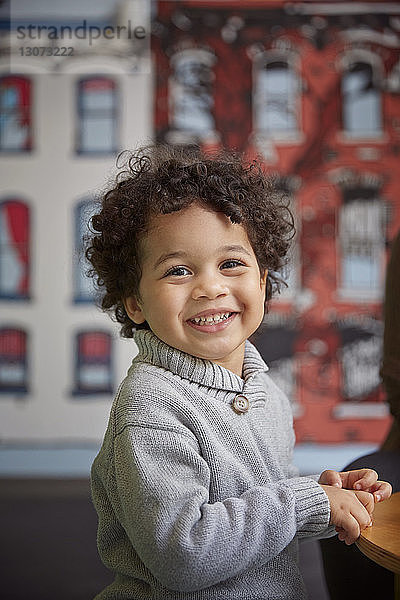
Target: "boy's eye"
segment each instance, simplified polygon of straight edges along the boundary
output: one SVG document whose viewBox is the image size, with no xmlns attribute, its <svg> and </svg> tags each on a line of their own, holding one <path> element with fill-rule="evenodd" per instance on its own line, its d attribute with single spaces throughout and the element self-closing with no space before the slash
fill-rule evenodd
<svg viewBox="0 0 400 600">
<path fill-rule="evenodd" d="M 181 266 L 177 266 L 179 267 L 174 267 L 172 268 L 168 271 L 167 272 L 165 276 L 175 276 L 180 277 L 188 275 L 192 274 L 191 273 L 188 268 Z"/>
<path fill-rule="evenodd" d="M 229 260 L 228 260 L 223 263 L 222 264 L 220 268 L 223 269 L 230 269 L 241 266 L 244 266 L 244 263 L 238 260 L 231 259 Z"/>
</svg>

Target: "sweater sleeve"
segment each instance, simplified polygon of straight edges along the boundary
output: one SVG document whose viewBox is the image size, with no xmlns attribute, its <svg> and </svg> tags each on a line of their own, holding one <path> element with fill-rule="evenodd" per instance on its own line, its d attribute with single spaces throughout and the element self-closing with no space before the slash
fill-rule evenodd
<svg viewBox="0 0 400 600">
<path fill-rule="evenodd" d="M 291 541 L 298 531 L 318 533 L 327 527 L 329 519 L 329 502 L 321 487 L 310 478 L 297 477 L 247 489 L 241 496 L 210 503 L 208 493 L 211 475 L 208 465 L 200 455 L 196 440 L 189 435 L 166 429 L 132 426 L 124 429 L 116 438 L 114 444 L 114 459 L 116 482 L 118 490 L 119 518 L 134 548 L 146 566 L 165 587 L 181 591 L 193 591 L 217 584 L 253 567 L 260 566 L 277 556 Z"/>
</svg>

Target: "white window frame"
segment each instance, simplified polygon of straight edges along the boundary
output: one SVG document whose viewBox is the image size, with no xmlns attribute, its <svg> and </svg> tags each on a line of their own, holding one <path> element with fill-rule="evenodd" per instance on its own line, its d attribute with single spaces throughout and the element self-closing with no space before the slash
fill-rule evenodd
<svg viewBox="0 0 400 600">
<path fill-rule="evenodd" d="M 210 92 L 210 110 L 209 114 L 210 120 L 209 126 L 202 129 L 192 129 L 179 127 L 175 114 L 176 107 L 184 96 L 191 93 L 191 88 L 177 81 L 176 74 L 177 65 L 182 61 L 183 63 L 196 62 L 209 70 L 211 85 L 213 80 L 214 75 L 212 69 L 216 61 L 216 57 L 212 52 L 205 49 L 197 48 L 191 48 L 177 52 L 171 57 L 170 61 L 172 73 L 168 82 L 168 100 L 169 130 L 166 137 L 167 142 L 172 143 L 193 143 L 213 141 L 218 139 L 219 137 L 215 129 L 215 124 L 214 117 L 211 111 L 214 101 L 213 94 Z"/>
<path fill-rule="evenodd" d="M 118 151 L 118 96 L 118 83 L 116 79 L 108 74 L 95 74 L 82 77 L 77 81 L 77 133 L 76 150 L 77 154 L 86 155 L 101 155 L 101 156 L 113 154 Z M 102 147 L 87 147 L 84 141 L 84 124 L 85 120 L 92 118 L 97 110 L 99 118 L 104 118 L 104 114 L 109 112 L 107 118 L 111 119 L 112 130 L 110 143 L 106 146 Z M 112 104 L 111 108 L 106 109 L 90 109 L 83 107 L 84 99 L 84 94 L 83 87 L 85 83 L 96 80 L 101 81 L 103 80 L 112 83 Z"/>
<path fill-rule="evenodd" d="M 251 136 L 256 146 L 262 153 L 268 162 L 273 163 L 277 161 L 277 156 L 273 146 L 299 144 L 303 143 L 305 138 L 302 131 L 301 90 L 300 60 L 296 53 L 291 50 L 278 50 L 274 49 L 263 52 L 259 52 L 252 55 L 253 61 L 252 71 L 253 85 L 253 107 L 252 114 L 253 130 Z M 265 69 L 268 64 L 272 64 L 277 62 L 286 63 L 290 71 L 296 75 L 296 83 L 294 92 L 295 96 L 292 103 L 295 111 L 296 125 L 295 129 L 287 131 L 283 130 L 271 131 L 262 130 L 259 126 L 260 119 L 259 116 L 260 106 L 264 104 L 264 100 L 258 88 L 260 72 Z"/>
<path fill-rule="evenodd" d="M 381 198 L 379 190 L 377 189 L 374 196 L 362 197 L 362 187 L 360 184 L 360 198 L 356 199 L 344 200 L 338 209 L 337 220 L 337 234 L 336 238 L 337 248 L 337 280 L 339 283 L 337 290 L 339 298 L 344 301 L 349 300 L 353 300 L 359 302 L 381 301 L 383 296 L 385 265 L 385 245 L 386 223 L 386 207 Z M 354 210 L 363 203 L 380 206 L 380 220 L 381 236 L 369 241 L 372 252 L 376 251 L 377 269 L 380 276 L 380 280 L 373 289 L 367 286 L 361 287 L 347 285 L 343 278 L 345 252 L 344 248 L 352 243 L 362 245 L 366 245 L 368 241 L 367 235 L 364 237 L 360 234 L 357 241 L 357 231 L 352 238 L 348 239 L 345 234 L 343 222 L 343 211 L 353 205 Z M 366 214 L 364 218 L 371 220 L 371 215 Z M 347 195 L 345 190 L 343 196 Z M 374 224 L 378 227 L 378 222 Z"/>
<path fill-rule="evenodd" d="M 90 266 L 85 256 L 85 241 L 83 237 L 83 233 L 89 234 L 89 230 L 90 216 L 96 212 L 99 207 L 98 202 L 93 198 L 88 197 L 79 200 L 74 207 L 74 233 L 75 237 L 74 244 L 73 269 L 74 295 L 74 303 L 92 303 L 96 301 L 97 296 L 94 284 L 94 280 L 85 275 L 85 272 Z M 86 276 L 88 284 L 86 291 L 81 283 Z M 93 211 L 89 210 L 92 205 Z M 89 294 L 89 289 L 93 290 Z"/>
<path fill-rule="evenodd" d="M 340 88 L 342 107 L 342 116 L 344 110 L 344 105 L 342 90 L 342 83 L 344 75 L 348 72 L 352 65 L 359 63 L 370 65 L 372 70 L 372 76 L 375 83 L 384 80 L 384 71 L 381 58 L 375 53 L 364 49 L 354 49 L 343 54 L 340 58 L 337 64 L 337 68 L 341 75 Z M 364 142 L 374 142 L 381 143 L 387 140 L 387 135 L 384 130 L 383 115 L 383 101 L 382 94 L 380 98 L 381 114 L 381 129 L 372 134 L 365 132 L 365 134 L 360 136 L 344 129 L 344 118 L 342 117 L 342 129 L 337 132 L 338 141 L 344 143 L 355 143 L 359 141 Z"/>
</svg>

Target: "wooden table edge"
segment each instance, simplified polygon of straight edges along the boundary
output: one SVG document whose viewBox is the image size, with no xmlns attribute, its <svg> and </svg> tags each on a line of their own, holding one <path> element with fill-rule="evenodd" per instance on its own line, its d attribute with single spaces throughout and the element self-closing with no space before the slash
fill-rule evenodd
<svg viewBox="0 0 400 600">
<path fill-rule="evenodd" d="M 382 550 L 380 550 L 368 539 L 362 536 L 360 536 L 356 542 L 356 545 L 362 553 L 375 562 L 381 566 L 399 575 L 400 571 L 399 561 L 398 557 L 389 551 L 385 551 L 384 555 L 382 555 Z"/>
</svg>

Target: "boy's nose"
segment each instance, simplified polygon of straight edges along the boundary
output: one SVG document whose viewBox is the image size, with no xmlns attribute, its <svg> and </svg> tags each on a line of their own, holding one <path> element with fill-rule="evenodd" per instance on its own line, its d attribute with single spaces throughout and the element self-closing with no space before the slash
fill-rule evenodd
<svg viewBox="0 0 400 600">
<path fill-rule="evenodd" d="M 221 281 L 217 278 L 206 278 L 206 277 L 201 280 L 197 281 L 192 291 L 192 296 L 195 300 L 203 298 L 214 299 L 218 297 L 224 296 L 228 295 L 229 291 L 225 281 Z"/>
</svg>

